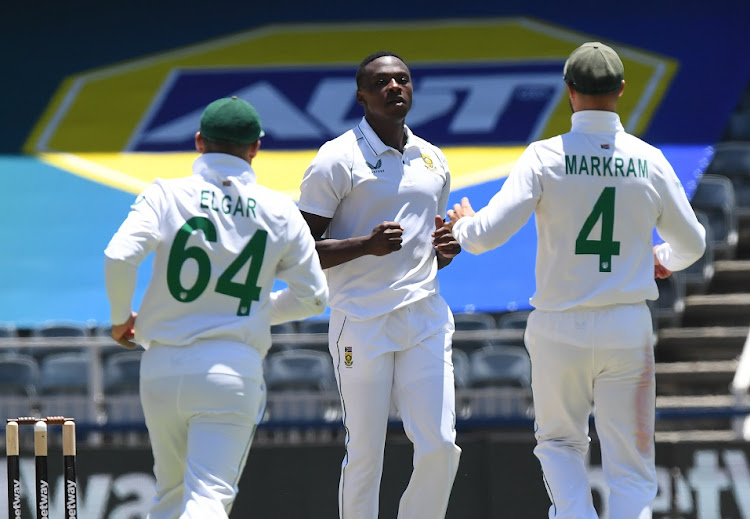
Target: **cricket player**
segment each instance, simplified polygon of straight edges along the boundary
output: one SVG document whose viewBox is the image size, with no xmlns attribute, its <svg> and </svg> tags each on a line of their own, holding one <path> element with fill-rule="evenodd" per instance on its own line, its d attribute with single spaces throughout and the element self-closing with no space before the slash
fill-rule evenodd
<svg viewBox="0 0 750 519">
<path fill-rule="evenodd" d="M 600 440 L 604 475 L 610 491 L 608 505 L 609 519 L 643 519 L 652 517 L 651 504 L 657 492 L 654 452 L 655 383 L 651 317 L 646 301 L 659 297 L 654 277 L 665 277 L 690 265 L 704 254 L 706 233 L 697 220 L 675 172 L 658 149 L 625 132 L 615 108 L 625 86 L 623 65 L 615 50 L 598 42 L 587 42 L 574 51 L 565 64 L 564 75 L 573 112 L 571 132 L 529 145 L 501 188 L 485 208 L 475 213 L 466 198 L 448 213 L 453 232 L 462 247 L 475 255 L 502 245 L 535 213 L 537 232 L 536 287 L 524 340 L 531 358 L 537 445 L 534 452 L 541 464 L 550 500 L 549 518 L 562 519 L 596 519 L 584 463 L 589 444 L 588 427 L 590 413 L 595 410 L 595 425 Z M 665 243 L 653 248 L 652 235 L 655 226 Z"/>
<path fill-rule="evenodd" d="M 157 495 L 148 515 L 149 519 L 228 518 L 256 426 L 264 411 L 266 394 L 261 363 L 271 344 L 270 325 L 324 312 L 329 292 L 309 230 L 293 200 L 258 184 L 250 162 L 257 155 L 263 133 L 257 111 L 245 101 L 235 97 L 216 100 L 205 108 L 195 141 L 198 152 L 191 177 L 168 180 L 157 179 L 138 197 L 126 219 L 105 250 L 106 286 L 111 307 L 112 337 L 126 347 L 133 347 L 133 339 L 145 348 L 141 363 L 140 394 L 153 452 Z M 137 317 L 131 308 L 138 266 L 150 252 L 155 252 L 152 276 Z M 288 288 L 271 293 L 276 277 L 287 282 Z"/>
<path fill-rule="evenodd" d="M 404 123 L 412 103 L 413 91 L 409 69 L 400 57 L 386 51 L 367 56 L 358 67 L 356 98 L 366 114 L 356 127 L 322 146 L 302 179 L 299 207 L 317 241 L 317 250 L 328 277 L 331 309 L 329 343 L 341 397 L 346 431 L 346 454 L 343 461 L 339 489 L 340 519 L 377 519 L 379 491 L 387 426 L 392 401 L 400 414 L 407 435 L 414 445 L 413 474 L 400 502 L 398 519 L 441 519 L 445 514 L 461 451 L 455 444 L 455 401 L 451 341 L 454 328 L 452 312 L 439 294 L 436 275 L 461 249 L 443 223 L 450 187 L 450 174 L 445 157 L 439 149 L 413 134 Z"/>
</svg>

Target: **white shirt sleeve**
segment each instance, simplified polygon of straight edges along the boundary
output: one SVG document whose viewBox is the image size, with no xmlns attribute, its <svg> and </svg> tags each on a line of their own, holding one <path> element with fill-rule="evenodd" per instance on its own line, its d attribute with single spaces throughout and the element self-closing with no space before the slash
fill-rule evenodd
<svg viewBox="0 0 750 519">
<path fill-rule="evenodd" d="M 657 247 L 656 255 L 661 264 L 668 269 L 674 271 L 683 270 L 699 259 L 705 251 L 705 229 L 698 221 L 679 180 L 673 169 L 666 159 L 661 155 L 662 160 L 660 165 L 663 172 L 664 185 L 659 188 L 662 204 L 662 210 L 657 220 L 656 227 L 659 234 L 666 242 Z"/>
<path fill-rule="evenodd" d="M 290 215 L 288 220 L 287 231 L 289 235 L 289 246 L 286 255 L 278 265 L 276 277 L 286 282 L 288 287 L 270 294 L 271 306 L 271 325 L 284 322 L 301 319 L 321 313 L 325 310 L 328 299 L 328 291 L 327 280 L 321 267 L 318 255 L 315 249 L 315 241 L 307 225 L 296 206 L 291 202 Z"/>
<path fill-rule="evenodd" d="M 156 182 L 148 187 L 135 201 L 127 217 L 113 237 L 105 250 L 105 284 L 110 306 L 111 324 L 122 324 L 130 317 L 137 276 L 138 266 L 156 247 L 160 238 L 159 227 L 159 217 L 164 197 L 162 187 Z"/>
<path fill-rule="evenodd" d="M 453 228 L 453 234 L 462 247 L 473 254 L 479 254 L 498 247 L 503 244 L 526 223 L 536 207 L 542 192 L 540 181 L 541 164 L 533 148 L 528 147 L 514 166 L 499 192 L 491 199 L 488 205 L 477 212 L 474 216 L 460 219 Z"/>
<path fill-rule="evenodd" d="M 334 147 L 329 144 L 324 144 L 305 172 L 301 183 L 299 209 L 305 212 L 328 218 L 332 218 L 340 202 L 351 189 L 352 180 L 351 173 L 351 157 L 344 156 L 340 153 L 334 153 Z"/>
</svg>

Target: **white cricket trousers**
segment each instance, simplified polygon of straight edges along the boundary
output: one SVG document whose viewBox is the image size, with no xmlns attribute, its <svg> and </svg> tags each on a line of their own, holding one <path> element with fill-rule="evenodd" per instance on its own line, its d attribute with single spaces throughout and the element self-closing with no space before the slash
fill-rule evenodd
<svg viewBox="0 0 750 519">
<path fill-rule="evenodd" d="M 156 483 L 156 497 L 147 519 L 214 519 L 227 518 L 238 491 L 238 484 L 245 465 L 256 425 L 265 407 L 265 391 L 260 354 L 248 345 L 204 342 L 184 347 L 157 345 L 144 352 L 141 364 L 141 399 L 152 448 Z"/>
<path fill-rule="evenodd" d="M 346 432 L 346 454 L 343 461 L 339 489 L 339 519 L 377 519 L 387 425 L 392 401 L 402 420 L 405 432 L 414 446 L 413 469 L 410 481 L 399 502 L 398 519 L 441 519 L 445 516 L 452 487 L 458 466 L 461 450 L 455 443 L 455 396 L 451 341 L 453 330 L 453 318 L 447 305 L 440 296 L 432 296 L 376 318 L 360 320 L 336 311 L 332 311 L 329 328 L 329 343 L 342 402 Z"/>
<path fill-rule="evenodd" d="M 648 307 L 645 303 L 553 312 L 534 310 L 528 318 L 525 338 L 532 364 L 532 386 L 535 414 L 537 446 L 534 451 L 542 466 L 544 479 L 551 502 L 548 517 L 558 519 L 597 519 L 585 466 L 585 456 L 589 447 L 589 416 L 593 409 L 596 429 L 600 441 L 603 474 L 610 493 L 606 502 L 609 519 L 646 519 L 652 517 L 651 504 L 657 492 L 654 450 L 655 379 L 651 316 Z"/>
</svg>

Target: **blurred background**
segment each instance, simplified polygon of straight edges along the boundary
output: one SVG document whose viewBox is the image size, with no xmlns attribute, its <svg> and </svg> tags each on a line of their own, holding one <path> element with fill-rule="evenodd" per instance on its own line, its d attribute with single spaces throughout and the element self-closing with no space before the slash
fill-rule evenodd
<svg viewBox="0 0 750 519">
<path fill-rule="evenodd" d="M 5 74 L 0 84 L 0 177 L 5 195 L 0 206 L 0 405 L 6 417 L 71 414 L 79 424 L 80 516 L 88 518 L 144 518 L 153 490 L 150 453 L 137 394 L 139 353 L 122 351 L 108 339 L 109 315 L 102 273 L 102 252 L 138 193 L 156 177 L 188 176 L 195 153 L 191 143 L 203 107 L 215 98 L 237 94 L 258 107 L 266 134 L 255 168 L 261 182 L 296 198 L 302 174 L 320 145 L 351 127 L 363 115 L 354 98 L 354 73 L 361 58 L 379 49 L 397 52 L 409 64 L 414 80 L 414 106 L 406 122 L 417 134 L 444 148 L 452 171 L 451 205 L 466 195 L 481 208 L 499 188 L 527 143 L 567 131 L 571 118 L 561 70 L 569 52 L 585 41 L 599 40 L 617 49 L 625 65 L 626 90 L 618 108 L 625 128 L 665 151 L 709 234 L 707 254 L 692 268 L 659 282 L 660 298 L 652 304 L 657 371 L 657 460 L 660 482 L 654 517 L 750 518 L 749 429 L 745 424 L 750 366 L 743 353 L 750 326 L 750 65 L 750 5 L 746 1 L 602 3 L 588 0 L 567 4 L 545 0 L 510 0 L 494 6 L 480 0 L 415 2 L 393 5 L 328 2 L 96 2 L 84 0 L 71 3 L 16 3 L 3 8 L 0 29 Z M 480 256 L 462 255 L 440 274 L 441 291 L 456 315 L 455 358 L 459 444 L 464 450 L 448 514 L 450 518 L 544 517 L 548 504 L 533 446 L 533 411 L 523 333 L 534 284 L 535 235 L 533 218 L 505 247 Z M 326 316 L 273 328 L 274 346 L 266 361 L 269 407 L 250 456 L 232 517 L 334 517 L 343 441 L 340 408 L 325 340 Z M 387 442 L 380 517 L 392 517 L 411 470 L 411 448 L 395 413 Z M 595 428 L 592 429 L 591 480 L 600 517 L 608 517 Z M 135 306 L 143 295 L 151 269 L 149 260 L 141 268 Z M 52 486 L 52 514 L 62 512 L 62 490 Z M 21 466 L 30 482 L 33 460 L 28 449 Z M 24 505 L 33 508 L 33 493 L 26 492 Z"/>
</svg>

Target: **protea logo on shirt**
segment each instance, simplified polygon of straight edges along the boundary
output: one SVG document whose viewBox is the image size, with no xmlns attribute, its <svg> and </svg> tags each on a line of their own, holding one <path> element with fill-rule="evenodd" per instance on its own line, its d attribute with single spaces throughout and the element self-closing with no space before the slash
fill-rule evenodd
<svg viewBox="0 0 750 519">
<path fill-rule="evenodd" d="M 431 157 L 422 153 L 422 158 L 428 170 L 432 171 L 436 171 L 436 167 Z"/>
<path fill-rule="evenodd" d="M 233 95 L 245 99 L 258 109 L 266 136 L 262 139 L 264 149 L 313 149 L 355 126 L 363 115 L 355 96 L 356 87 L 351 67 L 281 68 L 221 70 L 195 69 L 177 71 L 156 97 L 158 101 L 144 117 L 130 141 L 130 151 L 186 151 L 194 149 L 194 134 L 204 106 L 216 97 Z M 415 89 L 413 107 L 405 121 L 415 133 L 439 145 L 473 144 L 524 144 L 539 137 L 564 86 L 559 76 L 564 62 L 544 63 L 434 66 L 414 65 L 411 69 Z"/>
</svg>

